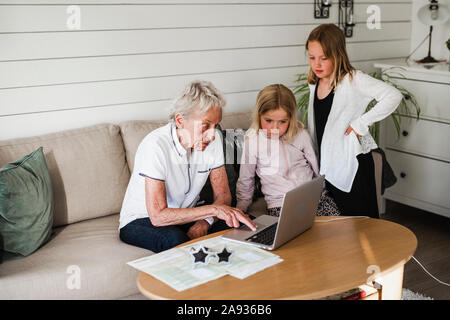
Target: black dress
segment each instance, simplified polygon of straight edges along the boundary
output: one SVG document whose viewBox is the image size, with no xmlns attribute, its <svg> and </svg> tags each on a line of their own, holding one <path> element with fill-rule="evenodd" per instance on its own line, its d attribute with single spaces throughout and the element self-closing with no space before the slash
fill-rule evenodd
<svg viewBox="0 0 450 320">
<path fill-rule="evenodd" d="M 351 191 L 348 193 L 337 188 L 326 180 L 326 187 L 329 192 L 335 201 L 342 215 L 353 216 L 367 216 L 375 218 L 379 218 L 378 206 L 377 201 L 374 168 L 374 162 L 370 152 L 366 154 L 358 154 L 357 159 L 359 164 L 357 172 L 352 185 Z M 316 85 L 314 100 L 314 115 L 317 141 L 318 145 L 319 158 L 320 160 L 320 148 L 325 127 L 331 108 L 334 96 L 333 89 L 325 99 L 318 99 L 317 94 L 317 89 L 318 85 Z M 353 132 L 349 134 L 355 134 Z"/>
</svg>

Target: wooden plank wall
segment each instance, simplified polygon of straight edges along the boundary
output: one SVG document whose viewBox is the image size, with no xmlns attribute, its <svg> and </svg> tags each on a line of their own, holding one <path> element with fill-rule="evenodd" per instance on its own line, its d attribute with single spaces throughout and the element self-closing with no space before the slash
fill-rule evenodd
<svg viewBox="0 0 450 320">
<path fill-rule="evenodd" d="M 0 0 L 0 140 L 30 136 L 107 122 L 116 123 L 133 119 L 165 119 L 172 100 L 189 80 L 202 79 L 211 81 L 225 94 L 227 101 L 226 112 L 252 109 L 258 90 L 271 83 L 282 83 L 292 88 L 297 74 L 306 71 L 308 62 L 304 45 L 309 32 L 320 23 L 338 23 L 338 3 L 333 1 L 330 19 L 313 19 L 313 1 L 299 0 L 268 1 L 260 0 L 190 0 L 132 0 L 77 0 L 76 5 L 80 13 L 80 30 L 68 29 L 67 22 L 73 14 L 67 11 L 72 2 L 67 0 Z M 358 68 L 367 72 L 373 71 L 372 60 L 406 57 L 410 50 L 411 1 L 355 0 L 355 16 L 356 24 L 353 37 L 348 39 L 347 46 L 352 63 Z M 381 10 L 381 29 L 369 30 L 366 25 L 368 5 L 376 4 Z"/>
</svg>

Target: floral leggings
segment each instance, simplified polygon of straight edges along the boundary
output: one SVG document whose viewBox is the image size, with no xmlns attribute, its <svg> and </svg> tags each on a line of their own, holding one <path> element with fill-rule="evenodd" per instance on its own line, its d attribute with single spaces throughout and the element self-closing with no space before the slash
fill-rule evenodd
<svg viewBox="0 0 450 320">
<path fill-rule="evenodd" d="M 319 201 L 318 207 L 316 215 L 319 216 L 337 216 L 341 214 L 335 202 L 327 190 L 324 190 L 321 195 L 321 197 Z M 269 215 L 278 217 L 280 213 L 281 209 L 281 207 L 274 207 L 272 208 L 268 208 L 267 210 L 267 214 Z"/>
</svg>

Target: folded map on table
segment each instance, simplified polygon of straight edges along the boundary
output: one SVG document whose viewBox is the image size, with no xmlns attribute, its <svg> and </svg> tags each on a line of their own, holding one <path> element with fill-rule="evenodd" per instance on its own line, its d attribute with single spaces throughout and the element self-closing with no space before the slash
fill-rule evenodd
<svg viewBox="0 0 450 320">
<path fill-rule="evenodd" d="M 236 243 L 225 240 L 219 236 L 181 247 L 175 248 L 156 254 L 129 262 L 127 264 L 160 280 L 178 291 L 182 291 L 221 277 L 228 274 L 237 278 L 243 279 L 258 272 L 283 261 L 279 256 L 261 249 L 254 246 Z M 193 254 L 201 251 L 200 259 L 195 258 Z M 222 252 L 226 253 L 224 258 L 219 258 Z"/>
</svg>

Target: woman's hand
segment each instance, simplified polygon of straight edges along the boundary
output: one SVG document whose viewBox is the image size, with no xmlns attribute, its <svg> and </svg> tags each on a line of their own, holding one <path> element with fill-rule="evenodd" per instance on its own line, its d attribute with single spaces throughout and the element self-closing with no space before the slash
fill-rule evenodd
<svg viewBox="0 0 450 320">
<path fill-rule="evenodd" d="M 360 135 L 350 126 L 349 126 L 346 131 L 345 134 L 345 135 L 349 135 L 352 131 L 355 133 L 357 138 L 359 139 Z"/>
<path fill-rule="evenodd" d="M 204 220 L 198 220 L 194 225 L 190 227 L 187 233 L 187 236 L 191 239 L 193 239 L 204 236 L 207 234 L 209 227 L 210 226 L 208 222 Z"/>
<path fill-rule="evenodd" d="M 246 213 L 245 214 L 242 210 L 225 205 L 213 205 L 216 217 L 220 219 L 225 221 L 228 226 L 231 227 L 238 228 L 241 222 L 249 227 L 252 231 L 256 231 L 256 226 Z"/>
</svg>

